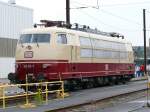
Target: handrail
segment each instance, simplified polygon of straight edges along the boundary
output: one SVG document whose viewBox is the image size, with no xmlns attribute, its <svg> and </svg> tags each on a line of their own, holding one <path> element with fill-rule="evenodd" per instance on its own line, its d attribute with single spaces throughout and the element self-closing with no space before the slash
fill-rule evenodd
<svg viewBox="0 0 150 112">
<path fill-rule="evenodd" d="M 28 87 L 35 85 L 38 86 L 43 86 L 45 87 L 43 91 L 41 91 L 41 94 L 45 94 L 45 101 L 47 105 L 48 103 L 48 94 L 51 93 L 55 93 L 59 92 L 61 93 L 60 97 L 63 98 L 64 98 L 64 82 L 62 81 L 55 81 L 51 82 L 46 82 L 34 83 L 18 84 L 12 84 L 0 85 L 1 93 L 2 91 L 2 97 L 1 95 L 0 100 L 4 101 L 3 102 L 3 109 L 7 108 L 6 107 L 6 99 L 13 98 L 21 97 L 26 96 L 26 104 L 24 105 L 28 105 L 29 103 L 29 97 L 27 96 L 30 96 L 38 94 L 38 92 L 35 92 L 31 93 L 28 91 Z M 5 94 L 6 88 L 13 87 L 21 87 L 19 86 L 24 86 L 26 87 L 26 91 L 21 94 L 7 95 Z M 59 86 L 61 87 L 56 90 L 48 90 L 48 85 L 61 85 Z"/>
</svg>

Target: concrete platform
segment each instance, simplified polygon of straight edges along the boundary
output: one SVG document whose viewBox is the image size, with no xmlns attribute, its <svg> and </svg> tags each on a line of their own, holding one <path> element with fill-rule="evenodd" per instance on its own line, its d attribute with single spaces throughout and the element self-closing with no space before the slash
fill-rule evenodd
<svg viewBox="0 0 150 112">
<path fill-rule="evenodd" d="M 54 110 L 55 109 L 67 107 L 69 106 L 81 104 L 87 102 L 91 102 L 97 100 L 103 99 L 111 96 L 115 96 L 119 94 L 128 93 L 128 92 L 137 91 L 142 89 L 146 89 L 146 81 L 134 81 L 136 82 L 131 82 L 125 85 L 121 85 L 108 87 L 103 87 L 91 89 L 85 90 L 83 90 L 76 92 L 71 93 L 71 96 L 62 100 L 56 100 L 50 101 L 49 100 L 48 105 L 37 106 L 36 108 L 28 109 L 21 109 L 17 107 L 4 109 L 0 109 L 0 112 L 4 112 L 2 111 L 9 112 L 42 112 L 50 110 Z M 108 110 L 107 112 L 109 112 Z"/>
</svg>

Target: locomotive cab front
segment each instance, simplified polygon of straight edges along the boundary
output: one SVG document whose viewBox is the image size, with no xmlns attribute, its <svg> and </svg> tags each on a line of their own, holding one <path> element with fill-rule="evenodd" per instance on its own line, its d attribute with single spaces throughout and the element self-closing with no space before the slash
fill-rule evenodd
<svg viewBox="0 0 150 112">
<path fill-rule="evenodd" d="M 31 29 L 23 31 L 18 42 L 16 50 L 16 65 L 15 76 L 16 80 L 22 83 L 26 82 L 25 81 L 26 75 L 28 76 L 28 81 L 31 82 L 37 82 L 40 80 L 57 80 L 60 78 L 59 73 L 59 72 L 63 72 L 68 71 L 68 67 L 67 63 L 71 56 L 70 55 L 70 51 L 72 46 L 67 43 L 69 43 L 69 39 L 67 37 L 68 34 L 64 32 L 59 31 L 59 29 L 57 32 L 56 28 L 44 28 L 39 30 L 38 28 Z"/>
<path fill-rule="evenodd" d="M 41 64 L 40 64 L 36 62 L 41 60 L 42 59 L 38 59 L 37 56 L 39 53 L 43 53 L 43 55 L 44 55 L 46 51 L 43 50 L 49 49 L 50 45 L 51 35 L 50 33 L 29 33 L 25 34 L 21 34 L 20 37 L 20 41 L 19 39 L 16 51 L 16 70 L 15 70 L 18 77 L 17 77 L 20 83 L 21 81 L 23 82 L 26 76 L 27 75 L 32 78 L 33 81 L 35 77 L 35 74 L 39 74 L 38 71 L 41 71 Z"/>
</svg>

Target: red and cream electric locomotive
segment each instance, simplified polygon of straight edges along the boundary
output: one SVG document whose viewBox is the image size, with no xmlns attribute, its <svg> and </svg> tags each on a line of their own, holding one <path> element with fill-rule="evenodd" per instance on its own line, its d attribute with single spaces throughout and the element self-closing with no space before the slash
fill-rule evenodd
<svg viewBox="0 0 150 112">
<path fill-rule="evenodd" d="M 24 30 L 21 34 L 17 45 L 16 52 L 16 68 L 15 73 L 11 73 L 7 76 L 12 82 L 19 83 L 24 83 L 27 74 L 30 82 L 37 82 L 41 79 L 45 81 L 64 80 L 66 84 L 86 86 L 91 85 L 99 85 L 108 83 L 112 83 L 125 82 L 131 79 L 134 73 L 134 60 L 132 46 L 130 42 L 126 41 L 123 37 L 116 33 L 107 33 L 98 31 L 97 29 L 93 30 L 88 27 L 84 26 L 83 28 L 79 28 L 77 24 L 75 28 L 66 29 L 62 24 L 57 24 L 61 22 L 45 21 L 45 27 L 40 27 L 29 29 Z"/>
</svg>

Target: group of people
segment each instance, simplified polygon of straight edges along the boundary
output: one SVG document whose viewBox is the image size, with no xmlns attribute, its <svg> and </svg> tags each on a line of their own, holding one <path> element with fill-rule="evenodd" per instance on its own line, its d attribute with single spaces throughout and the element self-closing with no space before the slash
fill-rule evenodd
<svg viewBox="0 0 150 112">
<path fill-rule="evenodd" d="M 141 65 L 136 65 L 135 68 L 135 77 L 140 77 L 144 76 L 144 65 L 143 64 Z"/>
</svg>

